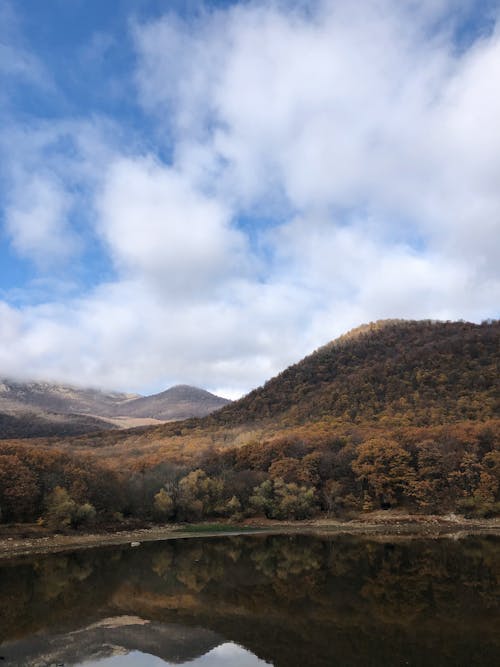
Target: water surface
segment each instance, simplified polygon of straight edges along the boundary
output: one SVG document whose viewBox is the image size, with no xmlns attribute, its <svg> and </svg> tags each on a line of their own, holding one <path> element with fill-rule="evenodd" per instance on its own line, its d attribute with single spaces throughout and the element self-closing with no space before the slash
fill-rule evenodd
<svg viewBox="0 0 500 667">
<path fill-rule="evenodd" d="M 247 536 L 185 539 L 145 544 L 135 549 L 125 546 L 0 562 L 0 665 L 42 666 L 59 664 L 92 667 L 163 667 L 170 664 L 197 667 L 327 666 L 380 667 L 390 665 L 448 667 L 500 666 L 500 537 L 395 541 L 359 537 Z"/>
</svg>

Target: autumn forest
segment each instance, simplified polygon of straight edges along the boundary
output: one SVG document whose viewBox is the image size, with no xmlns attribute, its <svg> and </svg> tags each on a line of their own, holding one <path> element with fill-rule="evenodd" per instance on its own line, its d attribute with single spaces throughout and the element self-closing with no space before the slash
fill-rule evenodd
<svg viewBox="0 0 500 667">
<path fill-rule="evenodd" d="M 491 517 L 500 515 L 500 394 L 499 390 L 500 322 L 491 320 L 480 325 L 461 322 L 407 321 L 392 320 L 363 326 L 331 342 L 243 398 L 204 418 L 122 431 L 108 431 L 77 437 L 0 440 L 0 509 L 2 523 L 37 523 L 52 530 L 98 526 L 106 527 L 153 522 L 194 522 L 206 519 L 240 521 L 252 516 L 277 520 L 304 519 L 320 515 L 349 518 L 375 510 L 398 509 L 413 513 L 456 514 L 472 517 Z"/>
</svg>

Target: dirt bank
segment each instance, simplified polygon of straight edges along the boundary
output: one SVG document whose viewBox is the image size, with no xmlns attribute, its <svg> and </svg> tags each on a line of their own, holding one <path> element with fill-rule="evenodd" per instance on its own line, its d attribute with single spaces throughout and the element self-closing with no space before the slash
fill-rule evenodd
<svg viewBox="0 0 500 667">
<path fill-rule="evenodd" d="M 48 534 L 32 526 L 4 527 L 0 536 L 0 559 L 32 554 L 51 553 L 96 547 L 185 538 L 264 533 L 269 534 L 288 534 L 311 533 L 320 535 L 349 534 L 372 536 L 378 538 L 400 539 L 446 537 L 460 538 L 473 534 L 500 534 L 500 519 L 467 519 L 453 515 L 443 516 L 434 515 L 428 516 L 410 515 L 382 512 L 374 512 L 352 520 L 320 519 L 290 522 L 279 522 L 261 519 L 249 520 L 239 524 L 207 523 L 192 525 L 171 524 L 159 526 L 99 533 L 69 532 L 65 534 Z"/>
</svg>

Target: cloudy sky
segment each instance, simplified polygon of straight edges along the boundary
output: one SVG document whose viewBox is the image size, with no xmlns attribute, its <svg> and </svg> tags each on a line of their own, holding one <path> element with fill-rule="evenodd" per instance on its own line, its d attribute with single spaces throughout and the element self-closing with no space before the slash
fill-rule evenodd
<svg viewBox="0 0 500 667">
<path fill-rule="evenodd" d="M 179 383 L 193 384 L 232 397 L 241 395 L 327 341 L 359 324 L 385 317 L 483 320 L 500 316 L 500 1 L 478 0 L 356 0 L 205 2 L 178 0 L 0 0 L 0 376 L 39 378 L 148 393 Z"/>
</svg>

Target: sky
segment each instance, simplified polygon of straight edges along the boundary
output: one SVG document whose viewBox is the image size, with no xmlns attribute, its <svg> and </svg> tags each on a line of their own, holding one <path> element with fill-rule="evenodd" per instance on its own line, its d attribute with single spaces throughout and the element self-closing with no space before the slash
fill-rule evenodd
<svg viewBox="0 0 500 667">
<path fill-rule="evenodd" d="M 431 319 L 483 321 L 500 315 L 500 0 L 279 0 L 202 2 L 174 0 L 0 0 L 0 377 L 53 381 L 149 394 L 180 383 L 198 386 L 231 398 L 237 398 L 348 329 L 381 318 Z"/>
</svg>

